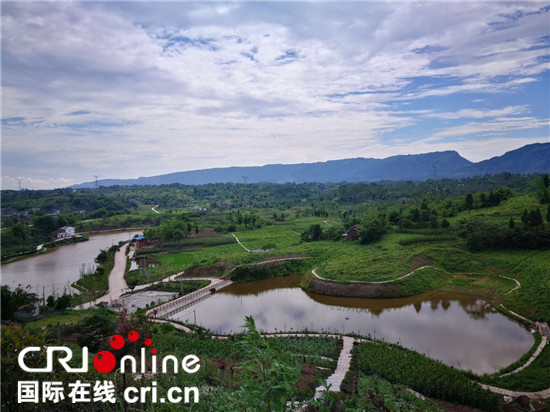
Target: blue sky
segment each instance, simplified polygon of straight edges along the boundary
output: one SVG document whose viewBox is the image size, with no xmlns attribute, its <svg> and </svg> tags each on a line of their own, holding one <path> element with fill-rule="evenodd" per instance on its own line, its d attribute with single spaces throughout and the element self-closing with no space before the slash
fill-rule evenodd
<svg viewBox="0 0 550 412">
<path fill-rule="evenodd" d="M 443 2 L 213 2 L 70 2 L 2 1 L 2 189 L 17 188 L 17 178 L 29 189 L 55 188 L 99 178 L 130 178 L 206 168 L 323 161 L 354 157 L 382 157 L 453 149 L 471 161 L 479 161 L 531 143 L 549 141 L 550 2 Z"/>
</svg>

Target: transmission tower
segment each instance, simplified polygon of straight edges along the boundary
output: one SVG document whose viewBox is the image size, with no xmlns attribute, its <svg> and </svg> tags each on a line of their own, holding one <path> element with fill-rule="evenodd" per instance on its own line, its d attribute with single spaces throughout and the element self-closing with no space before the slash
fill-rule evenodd
<svg viewBox="0 0 550 412">
<path fill-rule="evenodd" d="M 242 177 L 244 181 L 244 184 L 248 184 L 247 183 L 248 176 L 244 176 L 244 174 Z"/>
<path fill-rule="evenodd" d="M 438 189 L 437 172 L 437 167 L 434 163 L 432 166 L 433 168 L 433 185 L 434 191 L 437 191 Z"/>
<path fill-rule="evenodd" d="M 16 179 L 18 182 L 18 188 L 20 192 L 22 190 L 22 186 L 21 182 L 25 179 L 21 178 L 16 178 Z"/>
<path fill-rule="evenodd" d="M 95 187 L 97 190 L 98 186 L 98 177 L 99 179 L 100 175 L 92 175 L 95 179 Z"/>
</svg>

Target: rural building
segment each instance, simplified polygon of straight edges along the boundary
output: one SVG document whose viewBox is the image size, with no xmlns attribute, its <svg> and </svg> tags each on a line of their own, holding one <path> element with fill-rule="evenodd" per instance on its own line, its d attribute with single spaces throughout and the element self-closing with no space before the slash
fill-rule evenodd
<svg viewBox="0 0 550 412">
<path fill-rule="evenodd" d="M 64 226 L 60 228 L 59 228 L 57 232 L 57 239 L 61 239 L 75 236 L 75 228 L 73 227 L 68 226 Z"/>
<path fill-rule="evenodd" d="M 21 306 L 15 311 L 15 315 L 17 318 L 21 318 L 26 320 L 31 319 L 35 317 L 40 313 L 38 301 L 33 303 L 29 303 L 25 305 Z"/>
<path fill-rule="evenodd" d="M 140 236 L 134 238 L 136 249 L 139 249 L 147 245 L 148 244 L 147 240 L 144 236 Z"/>
<path fill-rule="evenodd" d="M 346 240 L 351 241 L 355 241 L 359 239 L 359 237 L 360 225 L 356 224 L 347 229 L 345 233 L 342 235 Z"/>
</svg>

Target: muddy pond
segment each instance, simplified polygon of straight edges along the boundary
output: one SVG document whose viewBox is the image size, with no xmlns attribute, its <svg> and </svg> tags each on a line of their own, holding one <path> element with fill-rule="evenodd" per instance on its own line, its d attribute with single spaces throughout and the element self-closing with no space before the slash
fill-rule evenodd
<svg viewBox="0 0 550 412">
<path fill-rule="evenodd" d="M 495 310 L 489 301 L 473 296 L 441 292 L 430 292 L 408 298 L 385 299 L 338 298 L 306 293 L 299 286 L 299 275 L 241 284 L 234 284 L 221 290 L 205 300 L 173 316 L 171 318 L 193 323 L 195 318 L 197 323 L 216 333 L 225 334 L 241 331 L 245 316 L 252 315 L 259 329 L 266 332 L 297 331 L 306 329 L 319 332 L 353 332 L 402 345 L 453 366 L 480 374 L 493 372 L 518 360 L 534 343 L 534 336 L 522 326 Z"/>
</svg>

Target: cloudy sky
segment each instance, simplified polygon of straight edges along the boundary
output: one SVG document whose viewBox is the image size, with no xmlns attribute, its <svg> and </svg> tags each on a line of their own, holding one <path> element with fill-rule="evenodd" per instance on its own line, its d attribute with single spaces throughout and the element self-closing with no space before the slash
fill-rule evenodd
<svg viewBox="0 0 550 412">
<path fill-rule="evenodd" d="M 455 150 L 471 161 L 479 161 L 531 143 L 549 141 L 550 3 L 546 2 L 333 2 L 95 2 L 2 2 L 1 64 L 2 88 L 2 188 L 17 188 L 17 178 L 29 189 L 52 188 L 93 180 L 92 174 L 105 178 L 129 178 L 216 167 L 308 162 L 355 157 L 384 157 L 400 154 Z"/>
</svg>

